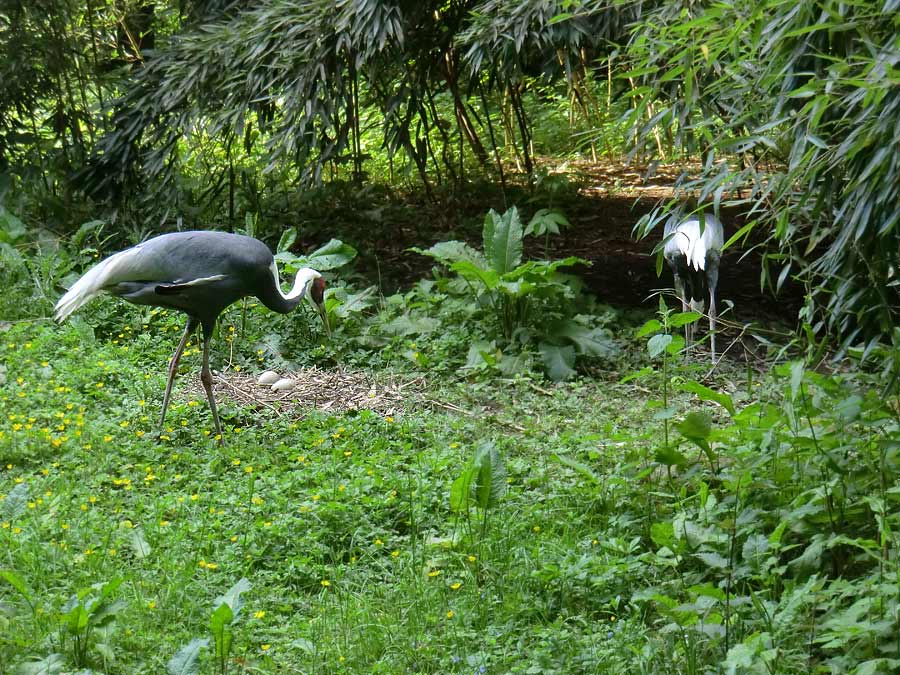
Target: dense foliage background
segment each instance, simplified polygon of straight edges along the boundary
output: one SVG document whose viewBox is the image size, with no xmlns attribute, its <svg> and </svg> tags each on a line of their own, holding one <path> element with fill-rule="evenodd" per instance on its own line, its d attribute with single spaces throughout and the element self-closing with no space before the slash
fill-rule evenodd
<svg viewBox="0 0 900 675">
<path fill-rule="evenodd" d="M 394 184 L 433 193 L 440 185 L 457 190 L 484 174 L 503 183 L 522 171 L 532 181 L 541 157 L 629 156 L 643 164 L 672 159 L 691 167 L 679 185 L 705 202 L 738 204 L 761 241 L 770 243 L 767 273 L 774 286 L 795 275 L 807 285 L 810 301 L 802 316 L 819 336 L 828 333 L 848 344 L 883 338 L 898 320 L 898 100 L 897 3 L 809 1 L 756 3 L 537 2 L 299 2 L 272 0 L 256 3 L 44 0 L 33 2 L 4 1 L 0 7 L 3 91 L 0 97 L 0 200 L 28 229 L 71 233 L 85 222 L 102 218 L 135 237 L 146 231 L 205 224 L 240 225 L 248 213 L 258 217 L 263 234 L 304 220 L 301 194 L 306 186 L 343 180 Z"/>
<path fill-rule="evenodd" d="M 0 0 L 0 534 L 0 673 L 501 673 L 888 673 L 900 670 L 900 483 L 900 233 L 900 0 L 629 1 L 561 0 Z M 284 317 L 245 301 L 223 313 L 212 349 L 227 444 L 215 444 L 201 391 L 192 380 L 200 344 L 188 343 L 166 428 L 155 427 L 166 362 L 184 319 L 171 313 L 100 298 L 60 326 L 48 319 L 61 291 L 98 259 L 155 233 L 189 228 L 237 230 L 266 240 L 287 272 L 311 264 L 327 275 L 327 333 L 306 308 Z M 665 217 L 694 203 L 729 216 L 723 281 L 749 272 L 765 294 L 792 289 L 774 304 L 793 329 L 762 325 L 752 301 L 722 317 L 726 357 L 711 368 L 680 337 L 695 314 L 674 312 L 666 292 L 637 310 L 610 306 L 615 284 L 650 294 L 653 248 Z M 338 412 L 320 399 L 315 379 L 347 372 L 365 383 L 357 399 L 398 391 L 396 408 Z M 313 408 L 283 408 L 254 397 L 257 372 L 271 368 L 311 379 Z M 612 259 L 607 244 L 632 254 Z"/>
</svg>

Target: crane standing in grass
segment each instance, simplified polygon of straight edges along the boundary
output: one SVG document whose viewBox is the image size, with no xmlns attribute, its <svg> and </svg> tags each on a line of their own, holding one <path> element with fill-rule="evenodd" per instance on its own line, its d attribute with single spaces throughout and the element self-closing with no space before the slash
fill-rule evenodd
<svg viewBox="0 0 900 675">
<path fill-rule="evenodd" d="M 700 213 L 684 219 L 674 216 L 667 221 L 664 230 L 664 245 L 663 254 L 674 275 L 676 293 L 682 301 L 683 311 L 695 310 L 702 313 L 707 293 L 709 297 L 709 310 L 711 357 L 714 364 L 716 360 L 715 328 L 716 324 L 716 291 L 721 253 L 724 242 L 723 224 L 713 215 Z M 695 324 L 685 324 L 685 339 L 689 348 L 693 340 Z"/>
<path fill-rule="evenodd" d="M 193 231 L 160 235 L 109 257 L 97 264 L 81 277 L 56 304 L 55 317 L 60 322 L 105 290 L 131 303 L 175 309 L 188 315 L 185 331 L 169 363 L 160 423 L 162 430 L 178 363 L 189 337 L 198 325 L 202 328 L 203 342 L 201 381 L 206 393 L 218 438 L 222 442 L 222 433 L 212 387 L 212 377 L 209 367 L 209 345 L 218 316 L 226 307 L 246 296 L 255 296 L 269 309 L 281 313 L 292 312 L 308 295 L 325 322 L 323 303 L 325 283 L 320 273 L 306 267 L 298 271 L 291 291 L 285 295 L 281 289 L 278 272 L 272 253 L 263 242 L 247 236 L 213 231 Z"/>
</svg>

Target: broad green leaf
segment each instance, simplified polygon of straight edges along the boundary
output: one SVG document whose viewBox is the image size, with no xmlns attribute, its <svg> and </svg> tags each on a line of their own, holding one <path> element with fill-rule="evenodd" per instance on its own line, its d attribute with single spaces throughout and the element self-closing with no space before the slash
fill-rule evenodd
<svg viewBox="0 0 900 675">
<path fill-rule="evenodd" d="M 350 262 L 357 254 L 356 249 L 351 246 L 336 239 L 332 239 L 323 246 L 309 254 L 297 256 L 287 251 L 281 251 L 275 255 L 275 259 L 286 266 L 289 272 L 303 267 L 310 267 L 321 272 L 331 270 L 342 266 Z"/>
<path fill-rule="evenodd" d="M 356 257 L 357 253 L 355 248 L 337 239 L 332 239 L 327 243 L 307 256 L 305 264 L 321 272 L 334 269 L 342 266 L 348 263 Z"/>
<path fill-rule="evenodd" d="M 483 235 L 485 239 L 485 253 L 489 263 L 494 271 L 501 275 L 511 271 L 522 262 L 523 236 L 523 230 L 519 217 L 517 209 L 513 206 L 503 216 L 499 216 L 492 209 L 488 215 L 490 222 L 490 227 L 486 218 Z M 490 236 L 491 244 L 487 245 L 487 236 Z"/>
<path fill-rule="evenodd" d="M 292 227 L 285 230 L 280 237 L 277 247 L 277 252 L 289 252 L 296 241 L 297 237 L 297 232 L 295 228 Z"/>
<path fill-rule="evenodd" d="M 679 385 L 682 390 L 696 394 L 701 400 L 710 401 L 717 403 L 726 409 L 732 417 L 736 414 L 734 404 L 730 396 L 711 389 L 693 380 L 689 380 Z"/>
<path fill-rule="evenodd" d="M 496 288 L 508 295 L 515 298 L 527 296 L 537 290 L 538 286 L 527 281 L 520 280 L 518 281 L 501 281 L 497 284 Z"/>
<path fill-rule="evenodd" d="M 728 651 L 723 665 L 726 666 L 726 675 L 737 675 L 738 673 L 753 672 L 752 667 L 757 661 L 757 656 L 758 650 L 750 645 L 742 642 L 732 646 Z M 750 636 L 752 638 L 757 636 Z"/>
<path fill-rule="evenodd" d="M 501 220 L 501 216 L 492 209 L 485 216 L 482 233 L 483 247 L 484 255 L 488 265 L 493 266 L 494 254 L 493 248 L 494 244 L 494 237 L 498 222 Z"/>
<path fill-rule="evenodd" d="M 728 566 L 728 559 L 720 554 L 713 552 L 698 552 L 693 555 L 705 563 L 709 567 L 715 569 L 726 569 Z"/>
<path fill-rule="evenodd" d="M 660 321 L 656 319 L 651 319 L 644 324 L 636 333 L 636 338 L 640 338 L 655 332 L 662 330 L 663 327 Z"/>
<path fill-rule="evenodd" d="M 861 411 L 863 400 L 859 395 L 853 394 L 837 403 L 832 410 L 841 418 L 843 422 L 848 423 L 852 422 L 858 419 Z"/>
<path fill-rule="evenodd" d="M 233 613 L 229 622 L 238 615 L 243 605 L 241 595 L 251 589 L 252 585 L 246 578 L 242 577 L 223 595 L 216 598 L 213 603 L 213 607 L 218 607 L 223 605 L 227 605 Z"/>
<path fill-rule="evenodd" d="M 653 413 L 652 419 L 655 421 L 659 421 L 666 420 L 674 418 L 678 411 L 678 409 L 674 407 L 670 406 L 671 407 L 662 408 Z"/>
<path fill-rule="evenodd" d="M 788 526 L 788 521 L 784 520 L 779 523 L 779 524 L 768 537 L 768 542 L 774 546 L 778 546 L 781 544 L 782 538 Z"/>
<path fill-rule="evenodd" d="M 27 233 L 27 229 L 22 221 L 0 204 L 0 242 L 12 245 L 18 244 L 20 240 L 24 238 Z"/>
<path fill-rule="evenodd" d="M 600 476 L 595 473 L 590 467 L 583 463 L 573 459 L 565 455 L 561 455 L 557 453 L 551 453 L 551 457 L 562 464 L 574 470 L 581 475 L 598 485 L 602 485 L 603 481 Z"/>
<path fill-rule="evenodd" d="M 758 533 L 749 536 L 745 541 L 742 548 L 742 559 L 751 563 L 756 561 L 769 550 L 769 537 Z"/>
<path fill-rule="evenodd" d="M 703 583 L 690 586 L 688 592 L 697 597 L 711 598 L 723 602 L 729 597 L 719 588 L 709 583 Z"/>
<path fill-rule="evenodd" d="M 672 335 L 668 334 L 656 334 L 650 338 L 647 345 L 648 351 L 651 358 L 655 358 L 663 353 L 672 341 Z"/>
<path fill-rule="evenodd" d="M 68 632 L 73 635 L 77 635 L 82 633 L 88 624 L 90 617 L 83 603 L 77 594 L 73 594 L 66 603 L 63 608 L 61 619 Z"/>
<path fill-rule="evenodd" d="M 524 231 L 524 235 L 540 236 L 548 233 L 555 234 L 560 234 L 560 227 L 569 227 L 570 223 L 562 212 L 548 209 L 539 209 L 530 220 Z"/>
<path fill-rule="evenodd" d="M 93 588 L 100 591 L 97 599 L 98 603 L 102 603 L 111 596 L 120 587 L 124 580 L 122 577 L 117 577 L 105 582 L 103 582 L 93 585 Z"/>
<path fill-rule="evenodd" d="M 575 375 L 574 367 L 575 363 L 576 355 L 574 347 L 570 346 L 560 346 L 548 343 L 542 342 L 538 345 L 541 356 L 549 377 L 553 380 L 558 382 L 569 378 Z"/>
<path fill-rule="evenodd" d="M 548 336 L 555 339 L 565 339 L 571 341 L 575 346 L 578 353 L 590 356 L 611 358 L 621 351 L 609 332 L 603 328 L 589 328 L 573 320 L 554 322 L 547 331 Z"/>
<path fill-rule="evenodd" d="M 383 332 L 388 335 L 400 336 L 428 334 L 440 328 L 441 324 L 440 320 L 436 318 L 426 317 L 421 316 L 413 318 L 406 314 L 402 314 L 389 322 L 382 327 Z"/>
<path fill-rule="evenodd" d="M 52 653 L 42 659 L 37 661 L 28 661 L 18 665 L 15 671 L 15 675 L 61 675 L 66 667 L 66 659 L 62 654 L 56 653 Z"/>
<path fill-rule="evenodd" d="M 496 344 L 492 341 L 475 341 L 469 347 L 465 368 L 479 368 L 486 364 L 485 354 L 495 354 L 497 350 Z"/>
<path fill-rule="evenodd" d="M 505 376 L 510 377 L 520 374 L 524 374 L 533 371 L 533 360 L 531 356 L 528 352 L 522 351 L 516 354 L 502 354 L 497 367 L 498 371 Z"/>
<path fill-rule="evenodd" d="M 665 521 L 663 522 L 656 522 L 651 525 L 650 532 L 651 540 L 659 547 L 665 546 L 671 548 L 675 545 L 674 528 L 672 521 Z"/>
<path fill-rule="evenodd" d="M 347 318 L 356 313 L 362 312 L 371 306 L 374 302 L 375 295 L 377 289 L 373 286 L 371 286 L 357 293 L 350 292 L 345 288 L 337 288 L 327 295 L 325 300 L 326 310 L 330 316 L 334 316 L 341 319 Z"/>
<path fill-rule="evenodd" d="M 470 281 L 475 281 L 479 282 L 488 290 L 493 290 L 500 281 L 498 273 L 494 270 L 480 267 L 469 261 L 464 260 L 451 264 L 450 269 L 458 273 L 462 276 Z"/>
<path fill-rule="evenodd" d="M 24 579 L 11 570 L 0 570 L 0 579 L 3 579 L 22 595 L 26 602 L 34 609 L 32 598 Z"/>
<path fill-rule="evenodd" d="M 151 548 L 144 535 L 143 529 L 139 526 L 129 530 L 129 543 L 134 554 L 137 559 L 142 559 L 149 555 L 151 551 Z"/>
<path fill-rule="evenodd" d="M 487 260 L 483 254 L 464 242 L 453 240 L 441 242 L 435 244 L 428 249 L 412 248 L 410 250 L 420 254 L 429 256 L 449 266 L 456 262 L 467 261 L 480 268 L 488 268 Z"/>
<path fill-rule="evenodd" d="M 82 224 L 71 238 L 71 243 L 72 247 L 77 249 L 81 248 L 88 235 L 94 233 L 99 233 L 102 228 L 106 225 L 105 221 L 95 219 Z"/>
<path fill-rule="evenodd" d="M 704 412 L 691 412 L 686 416 L 684 420 L 676 425 L 677 430 L 686 438 L 696 443 L 702 442 L 705 448 L 711 429 L 711 416 Z"/>
<path fill-rule="evenodd" d="M 683 326 L 694 322 L 701 318 L 702 314 L 695 311 L 691 311 L 687 312 L 680 312 L 671 315 L 668 320 L 670 327 L 675 328 L 679 328 Z"/>
<path fill-rule="evenodd" d="M 677 355 L 685 348 L 685 340 L 683 336 L 678 334 L 673 334 L 670 342 L 666 347 L 667 353 L 673 356 Z"/>
<path fill-rule="evenodd" d="M 821 565 L 822 559 L 825 549 L 825 544 L 821 535 L 815 535 L 812 541 L 807 545 L 802 554 L 789 562 L 788 565 L 795 573 L 809 574 L 818 571 Z"/>
<path fill-rule="evenodd" d="M 221 602 L 210 615 L 210 631 L 213 637 L 215 646 L 215 654 L 218 659 L 225 658 L 228 654 L 231 642 L 231 637 L 229 627 L 234 618 L 234 614 L 227 602 Z"/>
<path fill-rule="evenodd" d="M 450 506 L 451 510 L 457 513 L 463 513 L 468 510 L 470 502 L 470 497 L 473 478 L 476 472 L 475 467 L 469 465 L 460 476 L 455 479 L 451 485 L 450 496 Z"/>
<path fill-rule="evenodd" d="M 857 665 L 853 671 L 853 675 L 881 675 L 892 672 L 900 672 L 900 658 L 880 657 L 864 661 Z"/>
<path fill-rule="evenodd" d="M 0 501 L 0 520 L 7 521 L 12 521 L 19 517 L 25 510 L 28 502 L 29 492 L 29 488 L 26 482 L 16 484 L 12 487 L 4 500 Z"/>
<path fill-rule="evenodd" d="M 475 494 L 476 502 L 480 508 L 485 509 L 496 506 L 507 490 L 505 462 L 493 442 L 487 441 L 479 446 L 475 454 L 474 465 L 476 469 L 475 480 Z"/>
<path fill-rule="evenodd" d="M 683 454 L 679 452 L 673 447 L 660 446 L 655 453 L 655 459 L 657 462 L 666 466 L 682 466 L 688 464 L 688 460 Z"/>
</svg>

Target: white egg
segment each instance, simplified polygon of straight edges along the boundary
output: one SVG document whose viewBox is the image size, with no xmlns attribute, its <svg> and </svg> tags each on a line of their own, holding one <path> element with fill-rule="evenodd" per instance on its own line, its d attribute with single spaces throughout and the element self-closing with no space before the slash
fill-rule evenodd
<svg viewBox="0 0 900 675">
<path fill-rule="evenodd" d="M 288 391 L 294 388 L 299 384 L 297 380 L 286 378 L 282 378 L 275 382 L 270 388 L 274 391 Z"/>
<path fill-rule="evenodd" d="M 278 381 L 281 377 L 276 371 L 269 370 L 262 373 L 258 378 L 257 383 L 263 385 L 270 385 Z"/>
</svg>

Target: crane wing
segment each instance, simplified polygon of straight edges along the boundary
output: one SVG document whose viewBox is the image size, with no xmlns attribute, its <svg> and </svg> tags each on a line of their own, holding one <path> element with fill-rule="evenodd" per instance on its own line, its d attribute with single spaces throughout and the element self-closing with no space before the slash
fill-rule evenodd
<svg viewBox="0 0 900 675">
<path fill-rule="evenodd" d="M 138 245 L 115 254 L 97 264 L 75 282 L 56 304 L 55 309 L 55 319 L 61 322 L 100 293 L 108 286 L 122 281 L 135 279 L 134 272 L 140 267 L 139 263 L 142 245 Z"/>
<path fill-rule="evenodd" d="M 189 287 L 196 286 L 201 286 L 223 280 L 228 278 L 227 275 L 221 274 L 207 277 L 198 278 L 183 282 L 163 283 L 155 285 L 155 293 L 162 295 L 171 295 L 176 294 Z"/>
</svg>

